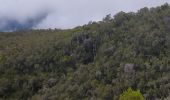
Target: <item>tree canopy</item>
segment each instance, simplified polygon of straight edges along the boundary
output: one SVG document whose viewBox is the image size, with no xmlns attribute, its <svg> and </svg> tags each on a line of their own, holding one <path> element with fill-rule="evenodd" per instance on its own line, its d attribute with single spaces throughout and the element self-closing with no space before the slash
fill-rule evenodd
<svg viewBox="0 0 170 100">
<path fill-rule="evenodd" d="M 163 99 L 169 97 L 170 85 L 170 11 L 170 7 L 167 3 L 163 5 L 155 8 L 144 8 L 135 13 L 131 12 L 127 13 L 121 12 L 112 17 L 111 15 L 107 15 L 102 21 L 96 22 L 91 22 L 88 24 L 71 29 L 64 30 L 60 29 L 35 30 L 31 30 L 11 32 L 1 32 L 0 35 L 0 99 L 5 100 L 9 100 L 13 99 L 20 100 L 95 100 L 118 100 L 119 98 L 130 97 L 128 98 L 135 97 L 143 99 L 143 97 L 147 100 Z M 128 89 L 130 86 L 133 90 Z M 141 91 L 135 91 L 134 90 L 139 90 Z"/>
</svg>

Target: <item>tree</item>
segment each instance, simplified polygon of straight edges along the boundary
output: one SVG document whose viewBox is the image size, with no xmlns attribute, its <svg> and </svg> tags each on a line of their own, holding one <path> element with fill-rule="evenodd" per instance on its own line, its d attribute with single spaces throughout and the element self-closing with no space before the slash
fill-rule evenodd
<svg viewBox="0 0 170 100">
<path fill-rule="evenodd" d="M 112 19 L 111 14 L 110 14 L 106 15 L 106 17 L 102 20 L 105 22 L 110 22 Z"/>
<path fill-rule="evenodd" d="M 142 94 L 141 94 L 139 90 L 137 91 L 135 91 L 130 88 L 128 88 L 128 90 L 122 93 L 124 94 L 121 94 L 119 100 L 144 100 L 144 98 Z"/>
</svg>

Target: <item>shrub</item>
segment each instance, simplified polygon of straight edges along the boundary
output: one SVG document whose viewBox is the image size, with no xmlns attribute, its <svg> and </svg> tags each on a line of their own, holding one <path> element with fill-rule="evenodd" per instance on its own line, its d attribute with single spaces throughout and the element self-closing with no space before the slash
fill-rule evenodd
<svg viewBox="0 0 170 100">
<path fill-rule="evenodd" d="M 139 90 L 135 91 L 130 88 L 128 88 L 128 90 L 122 93 L 120 96 L 119 100 L 144 100 L 144 98 L 142 94 L 141 94 Z"/>
</svg>

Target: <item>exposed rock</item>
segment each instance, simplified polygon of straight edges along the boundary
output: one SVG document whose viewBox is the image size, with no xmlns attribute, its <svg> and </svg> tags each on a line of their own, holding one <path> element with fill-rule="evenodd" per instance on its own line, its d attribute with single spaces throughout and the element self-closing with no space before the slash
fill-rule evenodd
<svg viewBox="0 0 170 100">
<path fill-rule="evenodd" d="M 128 64 L 125 64 L 124 68 L 124 72 L 127 73 L 133 73 L 134 71 L 134 64 L 130 63 L 126 63 Z"/>
</svg>

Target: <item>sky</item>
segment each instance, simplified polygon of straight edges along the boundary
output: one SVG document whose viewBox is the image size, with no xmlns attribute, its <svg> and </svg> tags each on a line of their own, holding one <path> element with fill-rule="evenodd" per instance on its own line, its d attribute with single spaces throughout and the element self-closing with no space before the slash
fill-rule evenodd
<svg viewBox="0 0 170 100">
<path fill-rule="evenodd" d="M 37 29 L 58 28 L 64 29 L 73 28 L 77 26 L 86 24 L 90 21 L 99 21 L 103 19 L 106 15 L 110 14 L 114 15 L 119 12 L 122 11 L 127 12 L 131 12 L 131 11 L 135 12 L 141 8 L 146 7 L 154 7 L 159 6 L 163 4 L 168 3 L 170 4 L 170 0 L 0 0 L 0 31 L 10 31 L 20 29 L 39 28 Z"/>
</svg>

